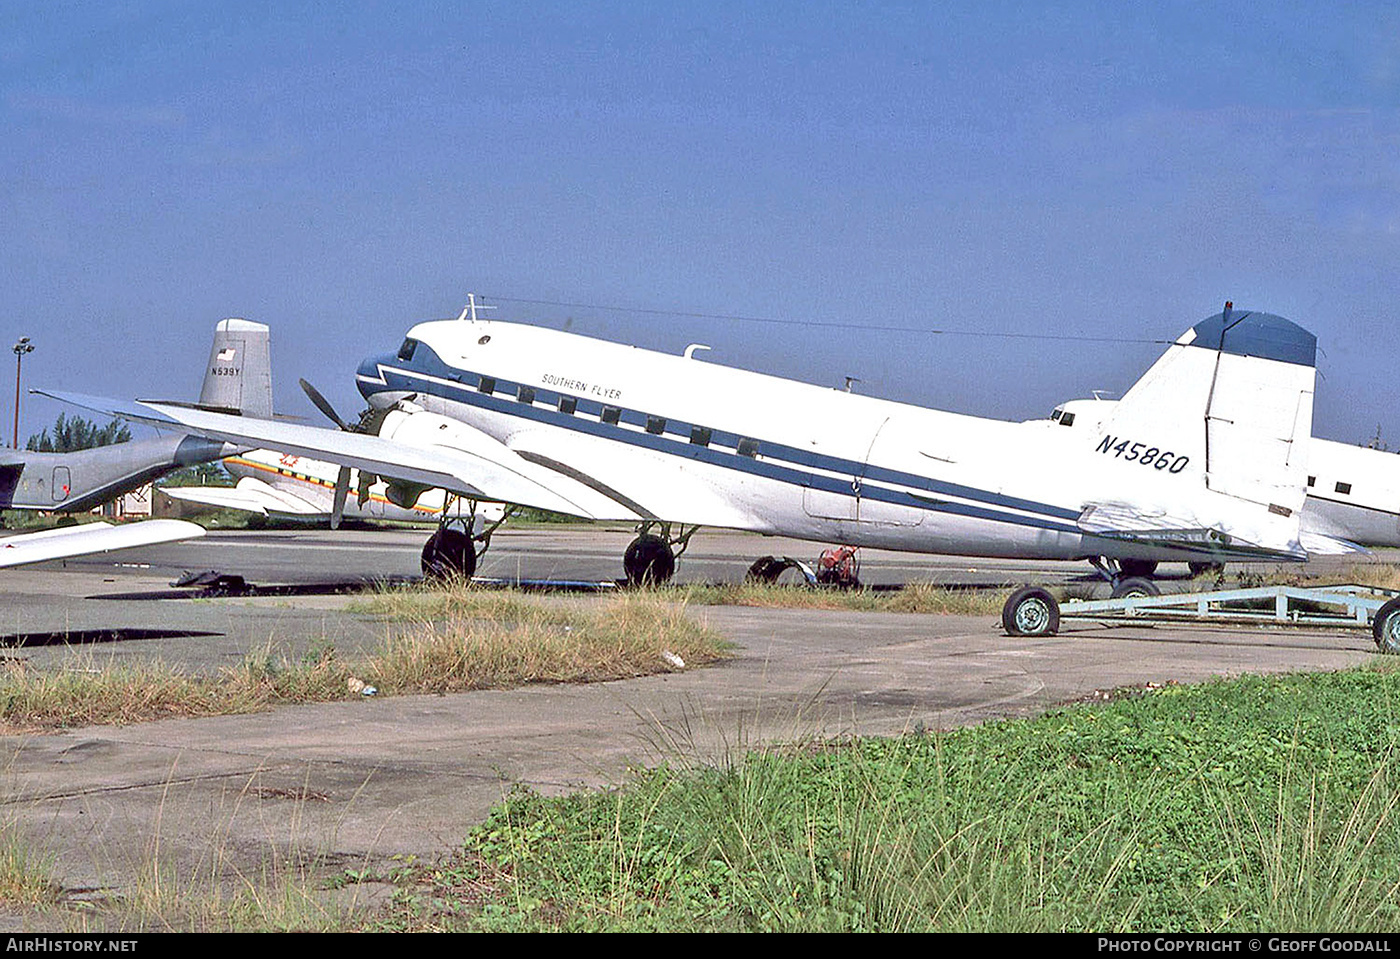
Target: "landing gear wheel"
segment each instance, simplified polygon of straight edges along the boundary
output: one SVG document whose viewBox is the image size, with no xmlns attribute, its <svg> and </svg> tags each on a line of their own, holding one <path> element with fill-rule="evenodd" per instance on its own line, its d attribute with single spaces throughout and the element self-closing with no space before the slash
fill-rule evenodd
<svg viewBox="0 0 1400 959">
<path fill-rule="evenodd" d="M 1125 559 L 1119 561 L 1119 566 L 1123 576 L 1137 578 L 1147 578 L 1153 576 L 1159 564 L 1155 561 Z"/>
<path fill-rule="evenodd" d="M 1004 605 L 1002 613 L 1002 625 L 1007 634 L 1015 636 L 1029 636 L 1052 635 L 1057 632 L 1059 623 L 1059 604 L 1046 589 L 1038 587 L 1023 587 L 1012 594 Z"/>
<path fill-rule="evenodd" d="M 663 584 L 671 579 L 675 569 L 675 557 L 671 548 L 663 538 L 649 534 L 642 534 L 628 546 L 623 559 L 628 586 L 651 586 Z"/>
<path fill-rule="evenodd" d="M 1380 652 L 1393 655 L 1400 654 L 1400 599 L 1393 599 L 1383 605 L 1377 613 L 1373 622 L 1373 636 Z"/>
<path fill-rule="evenodd" d="M 1224 572 L 1225 567 L 1225 563 L 1193 562 L 1188 563 L 1188 570 L 1193 578 L 1208 574 L 1213 575 L 1218 575 Z"/>
<path fill-rule="evenodd" d="M 1116 599 L 1156 596 L 1160 595 L 1160 589 L 1152 580 L 1141 578 L 1129 577 L 1120 580 L 1114 587 L 1111 593 L 1111 598 Z"/>
<path fill-rule="evenodd" d="M 426 542 L 421 555 L 421 570 L 427 579 L 439 581 L 453 579 L 470 580 L 476 569 L 477 558 L 473 542 L 469 535 L 459 529 L 445 528 L 437 531 Z"/>
</svg>

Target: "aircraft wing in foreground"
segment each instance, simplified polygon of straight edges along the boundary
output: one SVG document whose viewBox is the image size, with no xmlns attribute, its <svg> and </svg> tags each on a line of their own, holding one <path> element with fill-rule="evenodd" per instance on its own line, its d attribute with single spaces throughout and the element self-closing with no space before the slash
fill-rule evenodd
<svg viewBox="0 0 1400 959">
<path fill-rule="evenodd" d="M 195 538 L 205 535 L 205 530 L 196 524 L 178 520 L 156 519 L 115 526 L 102 522 L 65 527 L 37 532 L 16 534 L 0 538 L 0 567 L 10 567 Z"/>
<path fill-rule="evenodd" d="M 520 324 L 462 319 L 416 324 L 398 351 L 364 361 L 356 379 L 372 410 L 373 432 L 321 429 L 151 402 L 124 403 L 45 390 L 57 399 L 165 429 L 325 459 L 390 478 L 407 501 L 415 488 L 438 486 L 461 495 L 640 524 L 623 563 L 632 582 L 665 580 L 696 526 L 711 525 L 855 546 L 993 557 L 1090 559 L 1115 578 L 1123 561 L 1301 560 L 1307 556 L 1300 533 L 1311 425 L 1316 340 L 1283 317 L 1230 308 L 1183 333 L 1095 427 L 1068 441 L 1040 425 L 981 419 L 826 389 L 680 356 Z M 462 558 L 461 573 L 474 569 L 475 556 Z"/>
</svg>

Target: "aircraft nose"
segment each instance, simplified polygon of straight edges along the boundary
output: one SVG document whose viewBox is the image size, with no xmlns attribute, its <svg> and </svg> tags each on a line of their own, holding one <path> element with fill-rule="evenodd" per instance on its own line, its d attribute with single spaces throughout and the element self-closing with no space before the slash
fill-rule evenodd
<svg viewBox="0 0 1400 959">
<path fill-rule="evenodd" d="M 370 357 L 362 361 L 357 370 L 356 383 L 362 395 L 368 400 L 376 393 L 388 388 L 383 379 L 380 369 L 381 365 L 388 365 L 393 358 L 392 354 L 385 353 Z"/>
</svg>

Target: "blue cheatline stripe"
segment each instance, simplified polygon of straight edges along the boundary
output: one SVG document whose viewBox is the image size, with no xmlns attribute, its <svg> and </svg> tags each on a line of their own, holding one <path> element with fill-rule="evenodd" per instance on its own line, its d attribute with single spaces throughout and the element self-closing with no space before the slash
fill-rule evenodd
<svg viewBox="0 0 1400 959">
<path fill-rule="evenodd" d="M 576 399 L 576 412 L 600 418 L 605 405 L 619 410 L 619 422 L 645 429 L 649 414 L 557 391 L 449 367 L 425 344 L 420 343 L 405 369 L 378 364 L 380 379 L 387 388 L 430 393 L 439 397 L 611 439 L 624 440 L 632 444 L 756 472 L 745 466 L 693 455 L 706 448 L 689 442 L 692 429 L 700 424 L 667 420 L 662 435 L 643 433 L 646 440 L 638 443 L 631 433 L 556 411 L 561 395 Z M 1079 511 L 853 461 L 759 439 L 759 448 L 766 463 L 779 462 L 860 477 L 865 481 L 892 483 L 1063 520 L 1077 520 Z M 711 444 L 736 449 L 743 436 L 729 431 L 711 429 Z M 550 409 L 500 398 L 499 393 L 517 394 L 522 385 L 534 391 L 535 402 L 549 405 Z M 484 377 L 496 384 L 491 394 L 480 392 L 476 387 Z M 424 382 L 414 375 L 435 377 L 443 383 Z M 800 473 L 798 483 L 803 486 L 809 474 Z M 685 444 L 681 450 L 673 447 L 677 440 Z M 1048 527 L 1079 529 L 1058 524 Z M 372 386 L 378 381 L 362 376 Z M 660 440 L 663 436 L 675 438 L 669 442 Z M 732 454 L 718 454 L 725 459 Z M 812 475 L 814 481 L 823 477 Z"/>
<path fill-rule="evenodd" d="M 801 488 L 810 488 L 853 497 L 855 493 L 848 479 L 804 472 L 787 466 L 689 443 L 690 424 L 667 422 L 663 435 L 632 431 L 557 411 L 559 393 L 533 387 L 536 402 L 552 401 L 550 410 L 469 387 L 469 379 L 491 379 L 496 390 L 517 392 L 521 384 L 448 368 L 421 342 L 413 360 L 430 356 L 448 375 L 426 370 L 403 370 L 378 364 L 379 377 L 359 376 L 365 385 L 410 393 L 429 393 L 440 398 L 657 451 L 773 479 Z M 915 493 L 863 485 L 859 493 L 863 498 L 924 510 L 1096 538 L 1073 524 L 1055 521 L 1053 514 L 1077 519 L 1077 512 L 938 481 L 916 475 L 881 470 L 899 482 L 937 492 L 981 498 L 988 503 L 1043 511 L 1053 516 L 1026 517 L 975 504 L 947 502 Z M 1277 558 L 1288 554 L 1273 550 L 1236 547 L 1209 553 L 1217 558 Z M 796 450 L 827 468 L 853 467 L 858 476 L 862 464 Z M 620 409 L 619 421 L 644 428 L 648 417 L 639 411 Z M 1202 555 L 1184 544 L 1158 543 L 1150 545 L 1188 557 Z M 737 447 L 740 435 L 713 429 L 710 441 Z M 599 416 L 605 404 L 577 397 L 577 410 Z M 792 448 L 759 442 L 761 454 L 767 460 L 774 450 L 784 451 Z M 423 376 L 447 379 L 447 383 L 424 380 Z"/>
<path fill-rule="evenodd" d="M 854 497 L 851 480 L 806 472 L 792 467 L 689 443 L 689 427 L 672 431 L 670 422 L 665 433 L 688 440 L 684 443 L 655 434 L 624 429 L 481 392 L 465 386 L 436 383 L 405 375 L 401 370 L 381 367 L 381 378 L 389 390 L 423 393 L 508 415 L 690 459 L 710 465 L 746 472 L 792 485 Z M 899 490 L 863 485 L 860 492 L 862 498 L 932 512 L 939 512 L 1081 535 L 1079 527 L 1042 516 L 1026 517 L 978 505 L 938 500 Z M 737 446 L 739 435 L 713 430 L 712 442 Z M 624 411 L 620 421 L 643 427 L 647 417 L 634 411 Z M 519 385 L 496 379 L 497 389 Z M 543 400 L 543 390 L 536 390 L 536 401 Z M 584 401 L 580 398 L 578 410 L 584 410 Z M 769 447 L 761 444 L 765 458 Z M 591 403 L 599 409 L 605 404 Z"/>
</svg>

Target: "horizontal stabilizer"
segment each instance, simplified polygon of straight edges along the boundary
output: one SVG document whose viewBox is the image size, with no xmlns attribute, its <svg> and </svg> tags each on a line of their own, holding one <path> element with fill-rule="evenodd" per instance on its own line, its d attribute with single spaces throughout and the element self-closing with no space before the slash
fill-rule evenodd
<svg viewBox="0 0 1400 959">
<path fill-rule="evenodd" d="M 175 499 L 226 509 L 250 512 L 263 515 L 316 516 L 330 515 L 329 505 L 319 506 L 304 499 L 276 489 L 252 477 L 244 477 L 233 487 L 201 486 L 175 487 L 162 487 L 163 493 Z"/>
<path fill-rule="evenodd" d="M 1080 516 L 1077 524 L 1081 530 L 1099 537 L 1147 546 L 1176 548 L 1207 552 L 1219 558 L 1253 559 L 1304 560 L 1306 555 L 1296 549 L 1283 549 L 1247 540 L 1229 532 L 1202 524 L 1197 518 L 1180 515 L 1170 515 L 1164 512 L 1138 510 L 1126 504 L 1095 504 L 1087 507 Z"/>
<path fill-rule="evenodd" d="M 1370 554 L 1370 550 L 1356 543 L 1343 539 L 1305 530 L 1301 533 L 1300 540 L 1302 546 L 1310 556 Z"/>
</svg>

